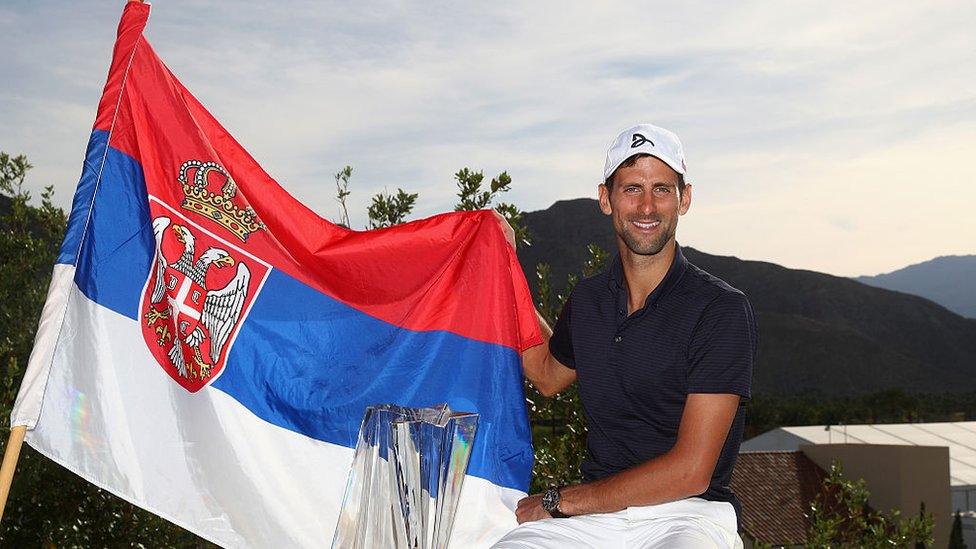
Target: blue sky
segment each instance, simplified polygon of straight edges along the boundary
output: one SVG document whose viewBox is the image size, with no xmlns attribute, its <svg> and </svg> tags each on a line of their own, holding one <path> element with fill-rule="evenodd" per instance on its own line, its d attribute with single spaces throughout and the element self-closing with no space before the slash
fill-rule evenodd
<svg viewBox="0 0 976 549">
<path fill-rule="evenodd" d="M 164 61 L 282 185 L 324 217 L 338 218 L 332 174 L 348 163 L 354 167 L 350 207 L 353 226 L 363 227 L 370 195 L 399 187 L 420 194 L 414 218 L 452 209 L 455 196 L 452 174 L 462 166 L 512 174 L 514 189 L 506 199 L 529 211 L 544 208 L 561 199 L 595 195 L 607 142 L 619 130 L 635 122 L 652 122 L 677 131 L 685 146 L 695 202 L 679 228 L 679 241 L 705 251 L 844 275 L 876 274 L 945 254 L 976 253 L 976 37 L 976 2 L 711 2 L 649 3 L 637 10 L 633 2 L 289 2 L 157 0 L 146 35 Z M 4 0 L 0 5 L 0 151 L 27 154 L 35 167 L 28 180 L 32 189 L 54 184 L 59 204 L 69 205 L 110 58 L 121 1 Z"/>
</svg>

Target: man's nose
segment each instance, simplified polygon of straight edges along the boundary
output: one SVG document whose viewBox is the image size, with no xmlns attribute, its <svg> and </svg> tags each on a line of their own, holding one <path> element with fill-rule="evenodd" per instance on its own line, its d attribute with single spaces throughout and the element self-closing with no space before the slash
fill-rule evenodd
<svg viewBox="0 0 976 549">
<path fill-rule="evenodd" d="M 639 210 L 642 215 L 648 215 L 652 213 L 656 210 L 656 206 L 654 200 L 653 193 L 643 193 L 640 202 L 638 206 Z"/>
</svg>

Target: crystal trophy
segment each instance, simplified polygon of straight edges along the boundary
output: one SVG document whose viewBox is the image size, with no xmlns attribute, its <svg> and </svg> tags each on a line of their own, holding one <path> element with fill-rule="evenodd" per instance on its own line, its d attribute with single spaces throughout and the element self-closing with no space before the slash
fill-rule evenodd
<svg viewBox="0 0 976 549">
<path fill-rule="evenodd" d="M 443 549 L 448 546 L 462 486 L 478 424 L 478 413 L 453 412 L 445 403 L 424 409 L 385 404 L 367 407 L 362 422 L 332 547 L 338 549 L 368 549 L 375 548 L 412 549 Z"/>
</svg>

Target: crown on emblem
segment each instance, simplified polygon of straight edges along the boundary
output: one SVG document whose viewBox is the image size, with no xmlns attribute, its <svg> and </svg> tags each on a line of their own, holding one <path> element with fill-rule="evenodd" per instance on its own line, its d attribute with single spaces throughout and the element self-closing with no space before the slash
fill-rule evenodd
<svg viewBox="0 0 976 549">
<path fill-rule="evenodd" d="M 206 216 L 236 235 L 245 243 L 249 234 L 265 228 L 254 210 L 249 206 L 241 207 L 233 202 L 237 192 L 237 186 L 227 171 L 217 163 L 194 160 L 188 160 L 181 165 L 178 181 L 181 183 L 185 197 L 180 205 L 185 209 Z M 221 194 L 216 194 L 208 189 L 208 176 L 213 170 L 225 176 L 225 181 L 221 187 Z M 189 175 L 190 170 L 195 170 L 191 181 Z"/>
</svg>

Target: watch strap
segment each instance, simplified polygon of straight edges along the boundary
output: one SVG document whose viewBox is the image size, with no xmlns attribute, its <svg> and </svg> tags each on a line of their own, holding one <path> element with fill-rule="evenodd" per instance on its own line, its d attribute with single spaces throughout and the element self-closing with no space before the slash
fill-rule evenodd
<svg viewBox="0 0 976 549">
<path fill-rule="evenodd" d="M 550 495 L 550 498 L 543 498 L 549 501 L 555 500 L 555 504 L 544 506 L 545 510 L 554 518 L 568 518 L 572 515 L 568 515 L 560 511 L 559 506 L 561 502 L 561 490 L 562 486 L 552 487 L 548 489 L 546 495 Z M 554 498 L 550 494 L 550 492 L 554 492 Z"/>
</svg>

